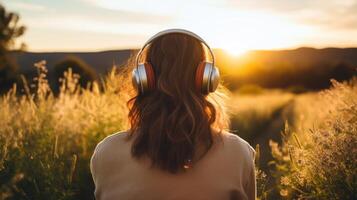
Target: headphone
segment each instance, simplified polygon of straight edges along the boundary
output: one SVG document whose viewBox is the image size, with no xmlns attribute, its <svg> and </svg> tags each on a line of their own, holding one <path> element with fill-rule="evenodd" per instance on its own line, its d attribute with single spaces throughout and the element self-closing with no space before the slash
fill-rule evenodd
<svg viewBox="0 0 357 200">
<path fill-rule="evenodd" d="M 190 31 L 182 29 L 169 29 L 160 32 L 151 37 L 144 45 L 137 54 L 136 59 L 136 66 L 132 72 L 132 81 L 134 88 L 142 94 L 146 92 L 155 88 L 155 80 L 154 71 L 152 66 L 149 62 L 139 63 L 139 59 L 140 59 L 143 51 L 152 41 L 161 36 L 173 33 L 178 33 L 187 35 L 197 39 L 202 43 L 208 48 L 212 58 L 212 62 L 204 61 L 200 62 L 196 70 L 195 81 L 195 85 L 197 90 L 204 94 L 207 94 L 215 91 L 219 83 L 220 77 L 218 68 L 214 66 L 215 60 L 214 55 L 211 49 L 207 43 L 200 37 L 196 34 Z"/>
</svg>

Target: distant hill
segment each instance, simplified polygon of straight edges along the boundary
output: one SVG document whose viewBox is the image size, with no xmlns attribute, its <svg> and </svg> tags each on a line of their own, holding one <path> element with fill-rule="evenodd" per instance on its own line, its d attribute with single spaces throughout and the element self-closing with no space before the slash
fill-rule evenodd
<svg viewBox="0 0 357 200">
<path fill-rule="evenodd" d="M 318 89 L 328 87 L 330 78 L 335 78 L 344 80 L 356 75 L 357 63 L 357 48 L 331 48 L 317 49 L 305 47 L 291 50 L 260 50 L 252 51 L 241 57 L 236 57 L 230 56 L 221 49 L 214 49 L 218 67 L 222 69 L 222 73 L 233 89 L 245 84 L 255 84 L 264 87 L 273 88 L 278 87 L 301 86 L 307 88 Z M 20 72 L 25 74 L 35 70 L 33 64 L 41 60 L 45 60 L 50 73 L 54 65 L 69 56 L 75 56 L 79 58 L 94 69 L 99 74 L 104 74 L 115 65 L 119 66 L 125 64 L 126 60 L 134 53 L 134 50 L 112 50 L 114 51 L 90 52 L 42 52 L 38 53 L 32 52 L 12 52 L 11 55 L 17 62 Z"/>
<path fill-rule="evenodd" d="M 112 65 L 120 65 L 124 63 L 129 57 L 134 50 L 115 50 L 113 51 L 89 52 L 43 52 L 37 53 L 39 52 L 12 52 L 12 57 L 15 59 L 20 71 L 25 72 L 34 70 L 33 64 L 42 60 L 46 60 L 49 71 L 51 71 L 55 64 L 61 61 L 69 56 L 75 56 L 79 58 L 96 70 L 97 73 L 102 74 L 106 72 L 114 66 Z"/>
<path fill-rule="evenodd" d="M 264 50 L 252 51 L 241 57 L 231 57 L 222 50 L 216 51 L 218 63 L 221 68 L 226 80 L 233 89 L 248 84 L 253 84 L 268 88 L 278 88 L 299 87 L 313 90 L 326 88 L 330 86 L 330 79 L 343 80 L 347 80 L 356 75 L 357 69 L 357 48 L 331 48 L 317 49 L 304 47 L 292 50 L 275 50 L 277 51 Z"/>
<path fill-rule="evenodd" d="M 33 78 L 37 76 L 37 71 L 34 64 L 40 61 L 45 60 L 47 69 L 48 69 L 47 78 L 51 87 L 53 91 L 58 91 L 59 85 L 58 78 L 58 74 L 56 74 L 55 66 L 64 61 L 69 59 L 73 59 L 77 60 L 90 71 L 94 71 L 98 75 L 104 75 L 108 73 L 114 66 L 121 66 L 125 64 L 127 60 L 134 52 L 133 50 L 117 50 L 113 51 L 91 52 L 14 52 L 16 51 L 10 53 L 10 57 L 17 66 L 18 71 L 16 72 L 19 74 L 23 74 L 26 78 L 29 83 L 33 82 Z M 10 88 L 5 86 L 0 86 L 0 91 L 6 91 Z M 22 82 L 20 78 L 16 79 L 21 86 Z M 81 74 L 82 78 L 85 74 Z M 101 76 L 95 76 L 99 78 Z M 82 79 L 79 81 L 83 81 L 83 77 Z"/>
<path fill-rule="evenodd" d="M 351 64 L 357 65 L 357 48 L 329 48 L 319 49 L 304 47 L 292 50 L 265 51 L 255 51 L 251 52 L 251 56 L 256 58 L 256 59 L 268 62 L 282 62 L 282 61 L 311 63 L 316 62 L 325 62 L 329 63 L 334 62 L 343 62 Z"/>
<path fill-rule="evenodd" d="M 224 65 L 230 64 L 233 66 L 225 66 L 228 67 L 233 67 L 237 68 L 244 67 L 249 64 L 253 62 L 263 64 L 267 67 L 273 67 L 278 63 L 291 63 L 297 65 L 301 65 L 321 63 L 344 63 L 352 65 L 357 65 L 357 48 L 329 48 L 319 49 L 304 47 L 296 49 L 290 50 L 256 50 L 248 52 L 244 57 L 234 57 L 227 55 L 224 51 L 220 49 L 215 51 L 217 57 L 218 63 Z"/>
<path fill-rule="evenodd" d="M 288 62 L 301 64 L 306 63 L 318 63 L 323 62 L 330 63 L 343 62 L 348 64 L 357 65 L 357 48 L 331 48 L 317 49 L 304 47 L 292 50 L 260 50 L 250 51 L 248 54 L 250 60 L 256 60 L 267 65 L 265 66 L 270 67 L 275 63 L 282 62 Z M 113 66 L 113 64 L 119 65 L 124 63 L 135 50 L 114 50 L 112 51 L 90 52 L 13 52 L 11 56 L 15 58 L 20 70 L 23 71 L 31 70 L 33 68 L 33 64 L 41 60 L 46 60 L 48 68 L 51 69 L 54 65 L 56 63 L 69 56 L 73 55 L 79 57 L 92 67 L 99 73 L 105 72 Z M 215 52 L 217 58 L 218 64 L 227 62 L 226 59 L 228 59 L 228 63 L 232 64 L 232 67 L 236 67 L 236 65 L 242 65 L 240 57 L 234 58 L 227 56 L 225 52 L 220 49 L 216 49 Z"/>
</svg>

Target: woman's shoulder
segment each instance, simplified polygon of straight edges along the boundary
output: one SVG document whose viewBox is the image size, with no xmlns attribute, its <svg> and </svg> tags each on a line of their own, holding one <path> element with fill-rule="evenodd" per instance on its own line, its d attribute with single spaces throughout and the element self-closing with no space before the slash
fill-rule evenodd
<svg viewBox="0 0 357 200">
<path fill-rule="evenodd" d="M 231 152 L 239 153 L 245 155 L 250 158 L 253 158 L 254 160 L 255 154 L 255 150 L 249 143 L 239 136 L 228 131 L 223 131 L 221 135 L 222 135 L 224 145 L 234 150 Z"/>
<path fill-rule="evenodd" d="M 106 151 L 111 150 L 115 150 L 112 148 L 117 148 L 121 146 L 123 146 L 119 144 L 125 143 L 128 135 L 128 131 L 124 130 L 125 131 L 120 131 L 109 135 L 107 136 L 98 143 L 95 148 L 94 153 Z"/>
<path fill-rule="evenodd" d="M 122 157 L 125 155 L 126 149 L 124 148 L 129 148 L 127 144 L 126 145 L 126 140 L 128 133 L 127 131 L 120 131 L 107 136 L 98 143 L 95 148 L 91 158 L 91 162 L 104 162 L 107 160 L 112 160 L 113 156 L 118 157 Z"/>
<path fill-rule="evenodd" d="M 119 162 L 118 158 L 124 159 L 126 150 L 123 148 L 127 148 L 128 145 L 125 145 L 125 140 L 127 133 L 127 131 L 121 131 L 107 136 L 99 142 L 96 146 L 90 159 L 90 168 L 93 178 L 94 181 L 97 181 L 98 174 L 106 173 L 106 171 L 110 170 L 110 166 L 112 166 L 118 162 Z"/>
</svg>

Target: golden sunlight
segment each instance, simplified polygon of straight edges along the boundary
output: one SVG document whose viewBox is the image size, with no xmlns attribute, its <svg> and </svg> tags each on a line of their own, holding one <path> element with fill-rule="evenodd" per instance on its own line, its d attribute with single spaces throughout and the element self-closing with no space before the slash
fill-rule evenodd
<svg viewBox="0 0 357 200">
<path fill-rule="evenodd" d="M 232 56 L 236 57 L 244 55 L 248 51 L 250 50 L 248 49 L 238 47 L 240 46 L 231 45 L 227 44 L 227 46 L 224 46 L 222 47 L 225 52 Z"/>
<path fill-rule="evenodd" d="M 225 18 L 230 20 L 219 21 L 221 22 L 216 21 L 217 26 L 216 26 L 214 31 L 207 32 L 201 31 L 205 37 L 209 38 L 214 47 L 225 49 L 230 54 L 234 56 L 238 56 L 250 50 L 261 49 L 278 49 L 298 46 L 298 42 L 302 40 L 303 35 L 313 32 L 314 30 L 302 25 L 287 20 L 271 13 L 264 13 L 242 12 L 228 13 L 226 11 L 225 15 L 227 15 Z M 213 18 L 209 21 L 219 20 Z M 227 31 L 222 33 L 222 29 Z"/>
</svg>

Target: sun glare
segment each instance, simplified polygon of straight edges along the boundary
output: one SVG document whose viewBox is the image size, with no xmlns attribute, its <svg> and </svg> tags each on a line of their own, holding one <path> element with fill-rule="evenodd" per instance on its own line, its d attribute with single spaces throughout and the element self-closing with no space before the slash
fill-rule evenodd
<svg viewBox="0 0 357 200">
<path fill-rule="evenodd" d="M 303 36 L 313 31 L 304 26 L 292 22 L 274 14 L 247 12 L 230 12 L 226 10 L 220 14 L 225 17 L 219 18 L 207 18 L 208 24 L 198 21 L 191 20 L 190 25 L 184 26 L 191 30 L 197 31 L 200 34 L 212 44 L 213 48 L 219 48 L 223 49 L 232 56 L 240 56 L 246 52 L 251 50 L 264 49 L 278 49 L 297 46 L 299 41 L 301 41 Z M 215 29 L 211 29 L 210 31 L 205 31 L 211 24 L 215 24 Z"/>
<path fill-rule="evenodd" d="M 225 46 L 222 47 L 225 52 L 232 56 L 236 57 L 244 55 L 248 50 L 249 52 L 249 49 L 241 48 L 238 46 L 232 46 L 226 45 L 228 46 L 223 47 Z"/>
</svg>

